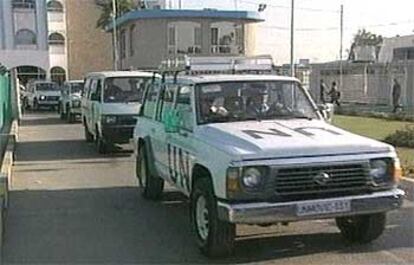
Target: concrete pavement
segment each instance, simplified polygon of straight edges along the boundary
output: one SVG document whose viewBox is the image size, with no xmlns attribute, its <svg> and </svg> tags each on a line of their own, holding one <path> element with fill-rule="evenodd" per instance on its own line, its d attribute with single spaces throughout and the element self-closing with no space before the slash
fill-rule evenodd
<svg viewBox="0 0 414 265">
<path fill-rule="evenodd" d="M 87 144 L 83 139 L 83 130 L 81 124 L 66 124 L 50 113 L 28 114 L 23 120 L 17 150 L 9 209 L 7 220 L 3 262 L 8 263 L 89 263 L 134 263 L 147 264 L 186 263 L 190 264 L 211 262 L 200 254 L 195 246 L 189 226 L 188 215 L 188 205 L 185 198 L 174 192 L 167 192 L 160 203 L 144 201 L 139 194 L 134 173 L 134 162 L 131 151 L 124 151 L 109 155 L 98 155 L 92 144 Z M 402 210 L 390 213 L 387 230 L 382 237 L 370 245 L 352 246 L 343 242 L 332 220 L 298 223 L 285 227 L 278 226 L 265 228 L 253 226 L 242 226 L 238 228 L 238 239 L 234 256 L 227 259 L 213 261 L 223 263 L 305 264 L 414 264 L 414 204 L 408 201 Z"/>
</svg>

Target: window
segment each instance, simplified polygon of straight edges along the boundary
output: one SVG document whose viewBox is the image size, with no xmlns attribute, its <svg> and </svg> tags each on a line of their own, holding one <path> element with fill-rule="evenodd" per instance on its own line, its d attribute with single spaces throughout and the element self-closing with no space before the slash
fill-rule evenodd
<svg viewBox="0 0 414 265">
<path fill-rule="evenodd" d="M 121 31 L 120 40 L 120 55 L 123 60 L 126 56 L 126 35 L 125 30 L 123 30 Z"/>
<path fill-rule="evenodd" d="M 174 107 L 173 104 L 174 100 L 174 96 L 176 92 L 178 86 L 175 84 L 166 84 L 164 88 L 162 93 L 161 106 L 161 120 L 162 122 L 165 121 L 166 115 L 167 115 L 172 111 Z"/>
<path fill-rule="evenodd" d="M 152 78 L 142 77 L 114 77 L 112 78 L 107 78 L 105 82 L 104 93 L 104 102 L 111 103 L 119 103 L 140 102 L 142 101 L 143 93 L 149 79 Z"/>
<path fill-rule="evenodd" d="M 51 76 L 51 80 L 56 83 L 61 84 L 66 80 L 66 70 L 61 67 L 55 66 L 57 67 L 52 67 L 50 71 Z"/>
<path fill-rule="evenodd" d="M 47 10 L 50 12 L 63 12 L 63 7 L 62 3 L 56 0 L 52 0 L 47 3 Z"/>
<path fill-rule="evenodd" d="M 17 30 L 15 37 L 15 41 L 16 45 L 33 45 L 37 44 L 37 41 L 36 34 L 32 31 L 28 29 L 22 29 L 18 31 Z"/>
<path fill-rule="evenodd" d="M 181 128 L 191 131 L 193 130 L 193 126 L 194 116 L 192 104 L 192 87 L 188 86 L 182 86 L 179 88 L 179 92 L 177 96 L 176 105 L 176 109 L 178 112 L 182 121 Z"/>
<path fill-rule="evenodd" d="M 160 92 L 160 84 L 158 83 L 153 83 L 148 86 L 148 89 L 146 98 L 145 103 L 143 107 L 143 115 L 148 118 L 154 118 L 154 116 L 156 112 L 157 101 L 159 90 Z"/>
<path fill-rule="evenodd" d="M 211 45 L 218 45 L 218 28 L 211 28 Z"/>
<path fill-rule="evenodd" d="M 133 56 L 134 54 L 134 45 L 135 45 L 134 41 L 135 25 L 131 25 L 129 32 L 129 50 L 130 56 Z"/>
<path fill-rule="evenodd" d="M 96 97 L 97 101 L 99 101 L 100 103 L 102 96 L 102 86 L 101 81 L 99 78 L 96 83 Z"/>
<path fill-rule="evenodd" d="M 243 39 L 244 39 L 243 28 L 241 24 L 229 22 L 218 22 L 211 24 L 211 53 L 228 54 L 238 54 L 243 53 L 244 48 Z"/>
<path fill-rule="evenodd" d="M 201 27 L 200 23 L 190 22 L 170 22 L 168 28 L 168 52 L 171 54 L 197 54 L 201 53 L 202 35 Z"/>
<path fill-rule="evenodd" d="M 60 33 L 55 32 L 55 33 L 50 34 L 48 39 L 49 45 L 63 45 L 65 44 L 65 40 L 64 36 Z"/>
<path fill-rule="evenodd" d="M 36 0 L 13 0 L 12 3 L 12 7 L 14 8 L 31 9 L 35 9 L 36 7 Z"/>
</svg>

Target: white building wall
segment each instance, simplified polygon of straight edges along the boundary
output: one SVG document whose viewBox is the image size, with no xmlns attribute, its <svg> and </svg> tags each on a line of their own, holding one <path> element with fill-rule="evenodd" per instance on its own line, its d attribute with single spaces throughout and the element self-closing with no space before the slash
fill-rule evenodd
<svg viewBox="0 0 414 265">
<path fill-rule="evenodd" d="M 0 62 L 9 68 L 14 68 L 20 66 L 35 66 L 41 68 L 46 71 L 49 69 L 49 58 L 47 40 L 47 29 L 46 6 L 46 1 L 36 1 L 36 13 L 34 10 L 12 9 L 12 0 L 0 0 Z M 24 28 L 32 30 L 36 34 L 37 44 L 35 45 L 15 45 L 15 32 Z"/>
<path fill-rule="evenodd" d="M 389 38 L 384 39 L 384 41 L 381 49 L 379 55 L 379 62 L 382 63 L 389 63 L 393 61 L 393 55 L 394 49 L 401 48 L 410 47 L 414 47 L 414 35 L 408 35 L 410 36 L 406 36 Z"/>
</svg>

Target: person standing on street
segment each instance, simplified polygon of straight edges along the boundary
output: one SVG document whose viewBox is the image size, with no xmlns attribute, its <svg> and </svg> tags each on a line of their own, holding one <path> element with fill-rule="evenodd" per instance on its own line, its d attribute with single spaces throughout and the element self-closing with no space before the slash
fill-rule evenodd
<svg viewBox="0 0 414 265">
<path fill-rule="evenodd" d="M 321 79 L 320 82 L 320 99 L 321 103 L 325 104 L 326 103 L 325 100 L 325 94 L 327 90 L 326 84 L 325 84 L 323 79 Z"/>
<path fill-rule="evenodd" d="M 393 113 L 396 113 L 397 111 L 400 107 L 399 103 L 401 94 L 401 87 L 396 78 L 394 78 L 394 83 L 392 89 L 392 99 L 393 109 Z"/>
<path fill-rule="evenodd" d="M 331 89 L 328 94 L 331 98 L 331 102 L 332 104 L 336 104 L 339 108 L 341 105 L 339 101 L 340 97 L 340 92 L 337 88 L 337 85 L 335 81 L 332 83 Z"/>
</svg>

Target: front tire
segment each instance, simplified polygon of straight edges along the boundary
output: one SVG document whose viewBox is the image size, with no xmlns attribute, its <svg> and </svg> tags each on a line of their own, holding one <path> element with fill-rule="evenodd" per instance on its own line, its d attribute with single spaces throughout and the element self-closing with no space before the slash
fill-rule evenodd
<svg viewBox="0 0 414 265">
<path fill-rule="evenodd" d="M 85 138 L 86 142 L 92 142 L 93 140 L 93 135 L 89 132 L 88 125 L 87 127 L 86 123 L 84 123 L 84 130 Z"/>
<path fill-rule="evenodd" d="M 385 229 L 386 223 L 386 213 L 378 213 L 376 214 L 362 215 L 356 216 L 344 217 L 336 218 L 336 223 L 342 235 L 347 241 L 355 243 L 368 243 L 378 238 L 382 234 Z"/>
<path fill-rule="evenodd" d="M 199 248 L 203 254 L 209 257 L 224 257 L 232 254 L 234 246 L 234 241 L 236 234 L 236 225 L 231 223 L 220 220 L 218 216 L 217 205 L 217 201 L 213 191 L 213 187 L 211 181 L 206 177 L 205 177 L 196 181 L 191 197 L 190 206 L 190 213 L 191 223 Z"/>
<path fill-rule="evenodd" d="M 154 176 L 149 172 L 148 167 L 147 153 L 144 144 L 139 149 L 138 157 L 136 159 L 136 175 L 142 188 L 142 196 L 147 199 L 152 200 L 159 200 L 163 192 L 164 186 L 164 181 L 162 178 Z"/>
<path fill-rule="evenodd" d="M 100 136 L 98 131 L 96 131 L 96 140 L 95 138 L 96 143 L 96 147 L 99 154 L 107 154 L 108 152 L 108 145 L 103 138 L 103 137 Z"/>
</svg>

